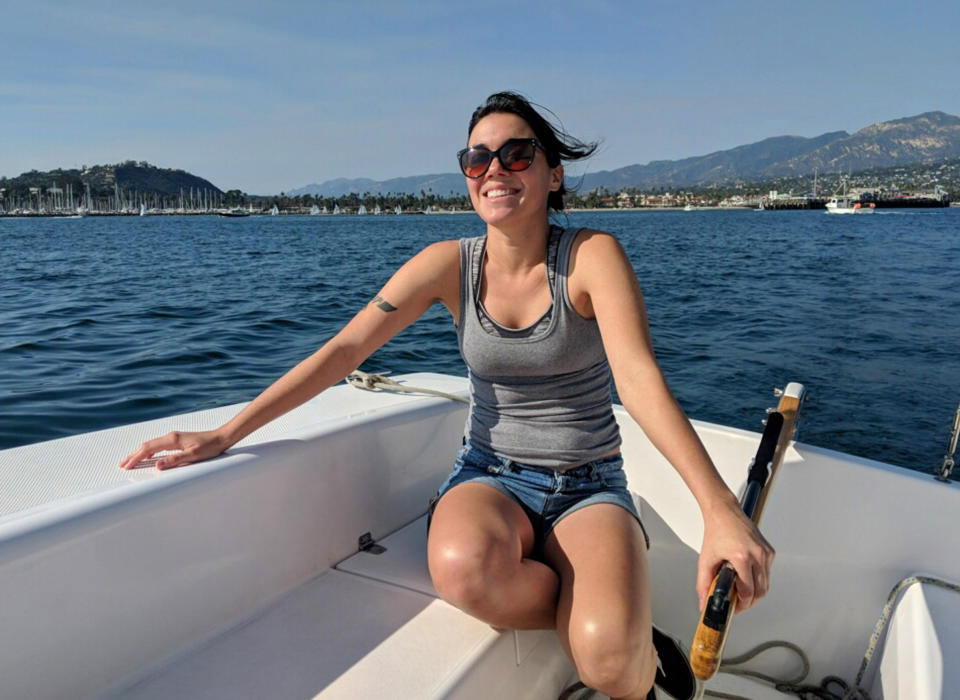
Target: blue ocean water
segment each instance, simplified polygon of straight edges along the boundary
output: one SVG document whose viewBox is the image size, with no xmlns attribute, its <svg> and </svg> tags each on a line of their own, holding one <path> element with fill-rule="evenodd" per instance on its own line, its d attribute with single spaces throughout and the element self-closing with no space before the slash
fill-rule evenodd
<svg viewBox="0 0 960 700">
<path fill-rule="evenodd" d="M 65 219 L 0 219 L 0 449 L 141 420 L 248 400 L 330 337 L 375 294 L 396 267 L 429 242 L 483 233 L 482 223 L 473 215 L 355 217 L 141 217 Z M 835 217 L 816 212 L 695 211 L 572 213 L 568 224 L 614 231 L 626 248 L 644 289 L 656 351 L 675 394 L 691 417 L 758 431 L 773 386 L 800 380 L 813 397 L 804 410 L 799 440 L 923 471 L 939 466 L 960 392 L 960 209 L 878 212 L 872 216 Z M 366 370 L 465 372 L 447 312 L 438 306 L 364 363 Z"/>
</svg>

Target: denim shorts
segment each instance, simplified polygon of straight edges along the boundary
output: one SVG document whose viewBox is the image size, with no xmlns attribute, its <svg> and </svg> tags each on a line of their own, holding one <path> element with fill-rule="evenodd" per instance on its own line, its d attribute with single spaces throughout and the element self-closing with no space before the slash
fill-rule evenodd
<svg viewBox="0 0 960 700">
<path fill-rule="evenodd" d="M 605 457 L 562 472 L 550 468 L 527 465 L 493 455 L 466 442 L 459 452 L 452 472 L 442 484 L 430 505 L 431 517 L 437 501 L 449 490 L 462 483 L 473 482 L 488 484 L 510 497 L 519 504 L 529 518 L 535 532 L 535 550 L 540 552 L 547 536 L 556 524 L 566 516 L 584 507 L 599 503 L 610 503 L 622 507 L 634 517 L 640 525 L 648 550 L 649 539 L 632 496 L 627 489 L 622 457 L 618 455 Z"/>
</svg>

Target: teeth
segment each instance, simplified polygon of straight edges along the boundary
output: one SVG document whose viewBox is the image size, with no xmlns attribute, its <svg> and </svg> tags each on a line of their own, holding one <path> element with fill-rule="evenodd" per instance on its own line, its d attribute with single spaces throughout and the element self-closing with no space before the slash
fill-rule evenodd
<svg viewBox="0 0 960 700">
<path fill-rule="evenodd" d="M 498 189 L 492 190 L 487 191 L 486 196 L 489 197 L 495 197 L 508 195 L 512 193 L 512 190 L 504 189 Z"/>
</svg>

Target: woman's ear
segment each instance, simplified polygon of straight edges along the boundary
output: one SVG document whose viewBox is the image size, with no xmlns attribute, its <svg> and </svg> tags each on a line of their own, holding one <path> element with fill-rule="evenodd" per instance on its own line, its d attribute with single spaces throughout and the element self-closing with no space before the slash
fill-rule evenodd
<svg viewBox="0 0 960 700">
<path fill-rule="evenodd" d="M 563 184 L 564 170 L 562 164 L 551 169 L 551 174 L 550 191 L 558 191 Z"/>
</svg>

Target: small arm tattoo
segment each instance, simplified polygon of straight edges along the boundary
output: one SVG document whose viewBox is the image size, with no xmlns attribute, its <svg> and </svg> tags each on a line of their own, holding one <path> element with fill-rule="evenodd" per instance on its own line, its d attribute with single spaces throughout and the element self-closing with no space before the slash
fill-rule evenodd
<svg viewBox="0 0 960 700">
<path fill-rule="evenodd" d="M 397 310 L 397 308 L 378 295 L 373 299 L 371 303 L 376 305 L 378 308 L 387 313 L 389 313 Z"/>
</svg>

